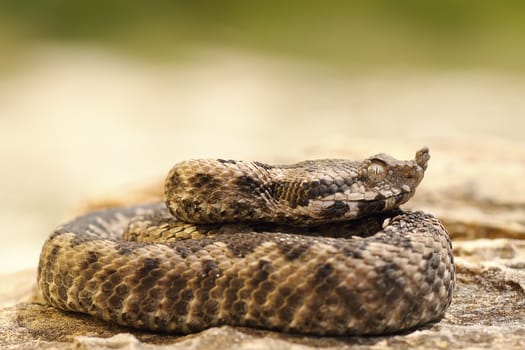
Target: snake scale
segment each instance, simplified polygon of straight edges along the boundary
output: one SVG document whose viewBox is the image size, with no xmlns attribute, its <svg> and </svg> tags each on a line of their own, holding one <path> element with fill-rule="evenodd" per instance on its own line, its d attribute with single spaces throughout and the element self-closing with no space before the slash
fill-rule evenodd
<svg viewBox="0 0 525 350">
<path fill-rule="evenodd" d="M 387 334 L 411 329 L 441 319 L 451 302 L 455 281 L 455 274 L 451 243 L 446 230 L 436 218 L 423 212 L 402 210 L 398 207 L 409 199 L 422 179 L 430 157 L 427 147 L 417 152 L 414 160 L 401 161 L 385 154 L 379 154 L 360 161 L 338 160 L 317 160 L 282 166 L 273 166 L 257 162 L 225 160 L 196 160 L 180 162 L 171 169 L 165 183 L 165 202 L 107 209 L 86 214 L 56 228 L 43 245 L 38 272 L 38 284 L 47 302 L 60 309 L 90 314 L 101 319 L 134 328 L 173 333 L 189 333 L 220 325 L 242 326 L 313 335 L 344 335 Z"/>
</svg>

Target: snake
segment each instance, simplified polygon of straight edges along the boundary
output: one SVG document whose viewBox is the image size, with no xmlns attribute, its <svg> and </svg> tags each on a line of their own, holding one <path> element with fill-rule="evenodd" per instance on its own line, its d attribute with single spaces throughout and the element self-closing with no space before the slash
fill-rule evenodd
<svg viewBox="0 0 525 350">
<path fill-rule="evenodd" d="M 316 336 L 382 335 L 408 331 L 441 320 L 451 302 L 455 283 L 455 271 L 451 240 L 444 226 L 434 215 L 415 210 L 404 210 L 399 207 L 411 198 L 424 175 L 431 154 L 426 147 L 417 151 L 413 160 L 400 160 L 383 153 L 359 160 L 337 159 L 310 160 L 288 165 L 271 165 L 259 162 L 218 159 L 187 160 L 177 163 L 169 172 L 164 185 L 164 201 L 116 207 L 89 212 L 59 226 L 49 235 L 42 248 L 38 269 L 37 284 L 46 302 L 61 310 L 88 314 L 105 321 L 135 329 L 176 334 L 195 333 L 211 327 L 226 325 Z"/>
</svg>

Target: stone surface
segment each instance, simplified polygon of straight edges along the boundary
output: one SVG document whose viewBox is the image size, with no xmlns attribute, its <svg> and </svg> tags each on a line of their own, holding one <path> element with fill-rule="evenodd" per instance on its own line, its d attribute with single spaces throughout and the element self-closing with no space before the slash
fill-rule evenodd
<svg viewBox="0 0 525 350">
<path fill-rule="evenodd" d="M 417 195 L 409 206 L 435 213 L 443 220 L 453 239 L 457 270 L 457 286 L 452 304 L 442 322 L 403 334 L 379 337 L 321 338 L 283 334 L 242 328 L 224 327 L 213 328 L 196 334 L 181 336 L 154 334 L 123 328 L 98 321 L 88 316 L 62 312 L 48 306 L 36 295 L 33 270 L 0 277 L 0 348 L 13 349 L 206 349 L 310 349 L 322 347 L 328 349 L 405 349 L 409 347 L 417 349 L 435 348 L 440 349 L 468 348 L 477 349 L 525 349 L 525 228 L 525 148 L 506 143 L 477 143 L 473 146 L 466 143 L 453 145 L 437 144 L 432 149 L 433 158 L 425 179 Z M 147 188 L 90 203 L 81 210 L 154 199 L 162 194 L 160 184 L 156 183 Z M 361 147 L 333 152 L 352 157 L 366 155 L 367 143 L 363 142 Z M 410 150 L 398 145 L 391 153 L 409 154 Z"/>
</svg>

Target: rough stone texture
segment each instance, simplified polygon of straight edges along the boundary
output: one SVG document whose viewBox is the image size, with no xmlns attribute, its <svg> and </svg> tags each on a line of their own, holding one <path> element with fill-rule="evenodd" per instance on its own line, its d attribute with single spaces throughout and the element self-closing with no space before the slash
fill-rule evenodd
<svg viewBox="0 0 525 350">
<path fill-rule="evenodd" d="M 429 211 L 441 218 L 449 230 L 453 239 L 457 268 L 457 285 L 453 303 L 442 322 L 405 334 L 383 337 L 318 338 L 230 327 L 213 328 L 200 333 L 184 336 L 161 335 L 135 331 L 100 322 L 88 316 L 61 312 L 48 306 L 34 293 L 35 273 L 31 271 L 0 277 L 0 348 L 13 349 L 156 349 L 306 349 L 322 347 L 328 349 L 394 349 L 418 348 L 525 349 L 525 232 L 525 150 L 522 146 L 496 142 L 465 144 L 433 144 L 431 148 L 433 157 L 425 179 L 418 193 L 408 206 Z M 132 192 L 90 205 L 89 208 L 133 202 L 155 198 L 162 192 L 156 183 L 147 190 Z M 368 155 L 366 141 L 349 150 L 334 150 L 335 154 L 352 157 Z M 410 154 L 409 148 L 393 146 L 392 154 Z"/>
</svg>

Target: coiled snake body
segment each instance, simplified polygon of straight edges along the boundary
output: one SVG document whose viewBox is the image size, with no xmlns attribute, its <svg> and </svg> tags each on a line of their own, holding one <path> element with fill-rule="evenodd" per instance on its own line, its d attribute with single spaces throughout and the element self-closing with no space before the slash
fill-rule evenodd
<svg viewBox="0 0 525 350">
<path fill-rule="evenodd" d="M 98 211 L 77 218 L 57 228 L 43 245 L 38 272 L 38 285 L 46 300 L 57 308 L 91 314 L 105 320 L 132 327 L 165 332 L 188 333 L 219 325 L 245 326 L 297 333 L 322 335 L 383 334 L 410 329 L 441 318 L 451 301 L 455 278 L 451 244 L 445 229 L 435 217 L 421 212 L 403 211 L 397 207 L 411 197 L 422 178 L 429 158 L 428 148 L 417 152 L 415 160 L 402 162 L 382 153 L 361 161 L 331 160 L 308 161 L 288 166 L 270 166 L 262 163 L 219 160 L 188 161 L 177 164 L 169 173 L 165 186 L 166 204 L 156 203 Z"/>
</svg>

